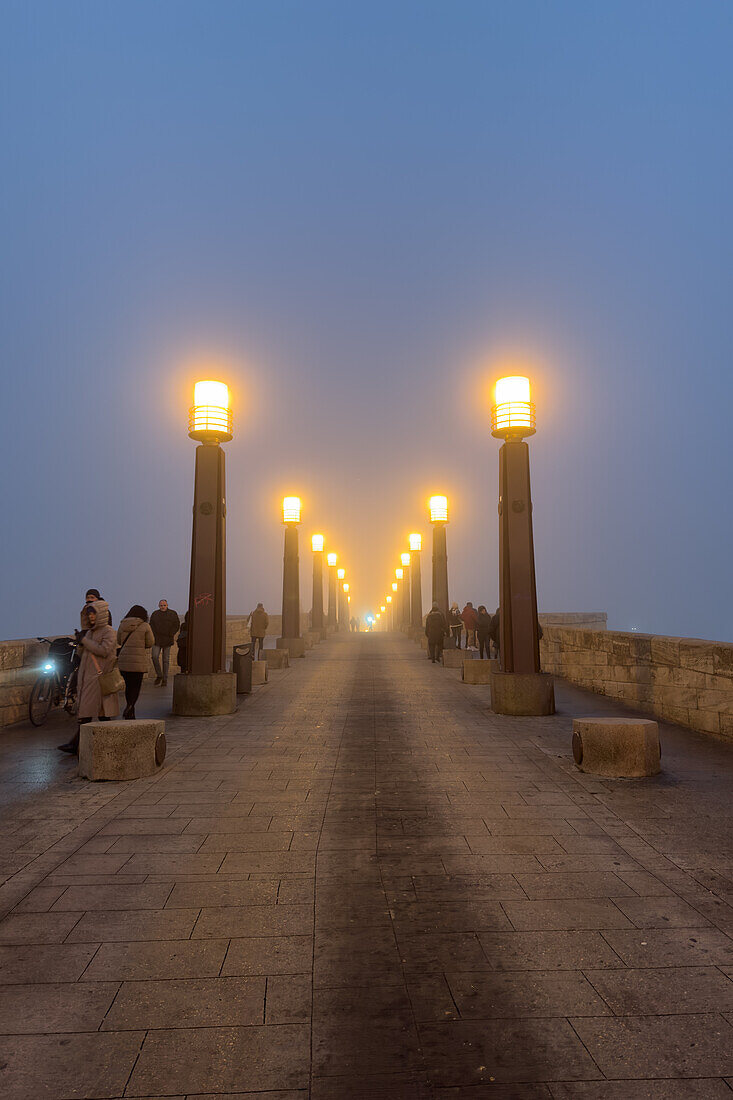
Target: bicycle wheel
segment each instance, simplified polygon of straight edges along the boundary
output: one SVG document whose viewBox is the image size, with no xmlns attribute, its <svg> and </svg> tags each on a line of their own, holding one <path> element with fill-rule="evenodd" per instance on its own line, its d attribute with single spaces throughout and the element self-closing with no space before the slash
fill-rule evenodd
<svg viewBox="0 0 733 1100">
<path fill-rule="evenodd" d="M 55 691 L 54 676 L 46 676 L 37 678 L 33 686 L 29 701 L 29 719 L 34 726 L 40 726 L 45 722 L 54 698 Z"/>
</svg>

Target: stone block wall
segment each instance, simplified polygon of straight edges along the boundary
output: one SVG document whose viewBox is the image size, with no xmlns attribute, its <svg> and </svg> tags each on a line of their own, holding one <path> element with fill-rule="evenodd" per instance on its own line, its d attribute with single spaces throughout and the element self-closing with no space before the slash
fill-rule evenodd
<svg viewBox="0 0 733 1100">
<path fill-rule="evenodd" d="M 547 626 L 541 644 L 542 669 L 582 687 L 663 719 L 703 732 L 712 733 L 733 740 L 733 644 L 695 639 L 651 635 L 629 632 L 577 629 Z"/>
</svg>

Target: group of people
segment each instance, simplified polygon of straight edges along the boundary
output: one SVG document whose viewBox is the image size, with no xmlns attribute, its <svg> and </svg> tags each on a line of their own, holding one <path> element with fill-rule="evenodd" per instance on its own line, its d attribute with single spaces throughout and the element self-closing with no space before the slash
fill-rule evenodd
<svg viewBox="0 0 733 1100">
<path fill-rule="evenodd" d="M 169 672 L 171 648 L 178 634 L 179 665 L 184 666 L 187 636 L 187 614 L 182 625 L 177 614 L 163 598 L 150 618 L 146 609 L 138 604 L 132 606 L 116 631 L 113 626 L 108 602 L 102 598 L 98 589 L 87 590 L 80 618 L 80 629 L 75 632 L 77 645 L 72 676 L 76 677 L 77 712 L 78 724 L 75 736 L 68 742 L 57 747 L 62 751 L 77 755 L 81 725 L 94 720 L 108 721 L 120 714 L 119 691 L 124 690 L 125 697 L 123 719 L 133 719 L 143 680 L 152 657 L 156 686 L 166 686 Z"/>
<path fill-rule="evenodd" d="M 480 659 L 499 656 L 499 609 L 492 615 L 482 603 L 476 610 L 469 600 L 461 612 L 457 603 L 452 604 L 446 617 L 435 601 L 426 617 L 425 630 L 428 641 L 428 656 L 434 663 L 441 659 L 446 637 L 450 639 L 453 646 L 458 649 L 462 649 L 462 639 L 465 630 L 465 649 L 478 648 Z"/>
</svg>

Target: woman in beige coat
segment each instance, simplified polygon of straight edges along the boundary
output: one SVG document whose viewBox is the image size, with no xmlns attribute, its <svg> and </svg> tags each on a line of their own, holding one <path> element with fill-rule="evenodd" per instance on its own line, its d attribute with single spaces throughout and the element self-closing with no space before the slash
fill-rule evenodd
<svg viewBox="0 0 733 1100">
<path fill-rule="evenodd" d="M 122 621 L 117 632 L 117 641 L 121 648 L 118 655 L 118 666 L 125 683 L 126 708 L 123 713 L 123 719 L 135 719 L 135 705 L 139 696 L 144 676 L 150 666 L 150 650 L 154 643 L 154 634 L 148 622 L 148 614 L 145 608 L 140 605 L 134 605 Z"/>
<path fill-rule="evenodd" d="M 78 643 L 82 653 L 79 669 L 77 693 L 79 726 L 94 719 L 107 720 L 117 716 L 119 712 L 118 693 L 102 696 L 99 680 L 100 674 L 111 670 L 115 664 L 117 641 L 116 631 L 109 625 L 108 603 L 103 600 L 96 600 L 86 606 L 89 628 Z M 59 746 L 62 751 L 78 754 L 79 728 L 75 736 L 69 743 Z"/>
</svg>

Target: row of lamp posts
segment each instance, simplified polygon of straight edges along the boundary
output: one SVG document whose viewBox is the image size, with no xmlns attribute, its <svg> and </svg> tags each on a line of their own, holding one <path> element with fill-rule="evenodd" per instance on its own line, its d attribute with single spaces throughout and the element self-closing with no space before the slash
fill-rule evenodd
<svg viewBox="0 0 733 1100">
<path fill-rule="evenodd" d="M 536 432 L 536 414 L 527 377 L 511 376 L 498 379 L 492 411 L 492 435 L 503 440 L 499 455 L 500 668 L 492 674 L 492 708 L 502 713 L 554 713 L 553 677 L 541 674 L 534 555 L 528 445 L 525 440 Z M 233 439 L 233 421 L 227 385 L 207 379 L 194 384 L 194 402 L 189 412 L 189 435 L 196 443 L 192 540 L 188 619 L 188 642 L 184 675 L 174 678 L 173 713 L 192 715 L 232 713 L 236 704 L 235 676 L 226 672 L 226 538 L 225 459 L 221 444 Z M 282 636 L 275 643 L 295 656 L 304 656 L 305 643 L 300 634 L 298 532 L 302 505 L 298 497 L 283 498 L 285 533 L 283 571 Z M 410 534 L 410 551 L 403 554 L 391 591 L 379 609 L 391 628 L 419 628 L 422 621 L 420 574 L 421 535 Z M 446 496 L 430 497 L 430 520 L 433 528 L 432 601 L 447 616 L 449 608 L 446 533 L 448 504 Z M 329 591 L 328 626 L 349 628 L 350 586 L 335 554 L 329 553 Z M 311 543 L 314 555 L 312 628 L 323 630 L 322 556 L 324 537 L 317 534 Z"/>
</svg>

